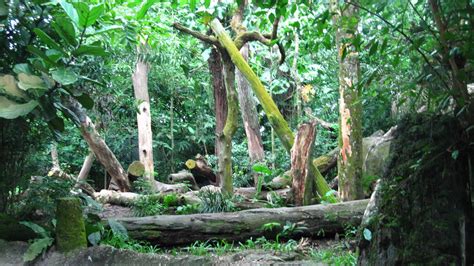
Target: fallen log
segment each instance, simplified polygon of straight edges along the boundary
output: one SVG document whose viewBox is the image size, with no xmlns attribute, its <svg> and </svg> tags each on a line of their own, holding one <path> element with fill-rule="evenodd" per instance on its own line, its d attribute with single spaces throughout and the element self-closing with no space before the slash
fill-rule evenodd
<svg viewBox="0 0 474 266">
<path fill-rule="evenodd" d="M 321 234 L 331 234 L 343 232 L 346 226 L 359 226 L 368 202 L 367 200 L 360 200 L 326 205 L 315 205 L 289 208 L 255 209 L 229 213 L 196 214 L 190 215 L 165 215 L 135 218 L 121 218 L 117 219 L 127 230 L 130 237 L 137 240 L 143 240 L 155 244 L 163 246 L 183 245 L 192 243 L 196 241 L 204 241 L 216 239 L 230 241 L 242 241 L 249 238 L 262 236 L 269 237 L 275 237 L 282 229 L 267 231 L 263 230 L 264 225 L 270 223 L 278 223 L 282 226 L 288 222 L 298 224 L 302 229 L 298 236 L 315 237 Z"/>
<path fill-rule="evenodd" d="M 205 159 L 202 155 L 198 154 L 197 156 L 196 154 L 195 160 L 190 159 L 186 161 L 185 165 L 191 172 L 194 178 L 196 183 L 201 187 L 209 185 L 218 185 L 218 179 L 216 175 Z"/>
<path fill-rule="evenodd" d="M 182 171 L 168 175 L 168 181 L 171 183 L 185 183 L 189 184 L 191 189 L 194 190 L 199 190 L 200 187 L 199 187 L 194 178 L 193 174 L 185 170 L 182 170 Z"/>
</svg>

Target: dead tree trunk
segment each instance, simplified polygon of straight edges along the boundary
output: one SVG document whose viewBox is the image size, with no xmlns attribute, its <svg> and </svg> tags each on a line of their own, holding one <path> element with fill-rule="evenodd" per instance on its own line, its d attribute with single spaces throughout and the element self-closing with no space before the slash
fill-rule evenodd
<svg viewBox="0 0 474 266">
<path fill-rule="evenodd" d="M 100 163 L 101 163 L 112 178 L 111 183 L 115 183 L 120 191 L 130 191 L 130 184 L 126 173 L 114 154 L 109 148 L 101 136 L 100 136 L 90 118 L 86 114 L 79 102 L 72 97 L 68 97 L 65 103 L 68 110 L 75 115 L 79 122 L 80 130 L 83 137 L 86 141 Z"/>
<path fill-rule="evenodd" d="M 144 240 L 156 244 L 167 246 L 190 244 L 196 241 L 205 241 L 214 239 L 230 241 L 242 241 L 251 237 L 255 238 L 260 236 L 273 237 L 281 231 L 282 227 L 269 231 L 262 230 L 263 225 L 270 223 L 278 223 L 282 226 L 288 222 L 297 224 L 304 228 L 298 236 L 311 236 L 315 237 L 322 232 L 326 234 L 333 234 L 337 232 L 343 232 L 346 227 L 359 225 L 367 205 L 368 200 L 362 200 L 326 205 L 314 205 L 301 207 L 268 209 L 270 208 L 255 209 L 230 213 L 197 214 L 191 215 L 165 215 L 137 218 L 121 218 L 117 219 L 127 230 L 130 237 L 137 240 Z"/>
<path fill-rule="evenodd" d="M 239 106 L 247 138 L 248 150 L 250 161 L 252 164 L 264 160 L 264 153 L 263 144 L 260 132 L 260 127 L 258 119 L 258 114 L 256 108 L 256 103 L 254 99 L 247 80 L 243 74 L 236 68 L 237 84 L 237 89 L 239 101 Z M 244 10 L 247 4 L 247 1 L 240 4 L 238 9 L 233 15 L 231 24 L 233 29 L 236 34 L 243 34 L 246 30 L 242 23 Z M 248 61 L 249 45 L 245 43 L 240 50 L 240 52 L 245 60 Z M 258 174 L 254 173 L 254 185 L 257 186 L 258 180 Z"/>
<path fill-rule="evenodd" d="M 149 67 L 147 63 L 142 59 L 143 55 L 139 55 L 136 64 L 136 68 L 132 76 L 135 97 L 138 102 L 138 111 L 137 116 L 139 147 L 139 157 L 145 168 L 145 176 L 151 180 L 154 180 L 154 167 L 153 162 L 152 139 L 151 116 L 150 103 L 148 89 L 148 75 Z"/>
<path fill-rule="evenodd" d="M 316 131 L 316 125 L 315 121 L 310 123 L 305 123 L 301 125 L 295 138 L 295 142 L 291 151 L 291 174 L 293 179 L 292 188 L 295 206 L 309 205 L 314 197 L 315 195 L 313 187 L 315 178 L 312 174 L 309 167 L 311 163 L 310 157 Z"/>
<path fill-rule="evenodd" d="M 215 153 L 217 157 L 220 153 L 223 150 L 224 144 L 219 137 L 222 133 L 227 115 L 227 99 L 225 86 L 223 74 L 223 69 L 221 57 L 219 53 L 216 48 L 212 48 L 210 56 L 208 60 L 209 68 L 211 75 L 212 84 L 214 95 L 214 101 L 216 122 L 215 131 L 216 138 L 215 143 Z M 219 184 L 222 177 L 218 175 L 217 185 Z M 223 160 L 219 156 L 217 160 Z"/>
<path fill-rule="evenodd" d="M 94 155 L 95 154 L 91 151 L 86 157 L 84 161 L 77 179 L 78 182 L 85 182 L 89 173 L 93 163 L 95 159 Z"/>
</svg>

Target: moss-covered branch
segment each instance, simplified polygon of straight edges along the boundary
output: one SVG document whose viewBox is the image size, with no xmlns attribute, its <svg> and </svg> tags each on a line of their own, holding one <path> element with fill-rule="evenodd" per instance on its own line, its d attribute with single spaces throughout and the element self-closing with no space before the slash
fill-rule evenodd
<svg viewBox="0 0 474 266">
<path fill-rule="evenodd" d="M 209 36 L 201 33 L 197 31 L 194 31 L 186 27 L 179 23 L 175 22 L 172 26 L 176 29 L 183 33 L 185 33 L 194 37 L 206 43 L 218 46 L 219 48 L 219 43 L 217 39 L 213 36 Z"/>
<path fill-rule="evenodd" d="M 263 108 L 271 124 L 286 150 L 290 153 L 292 147 L 294 142 L 294 136 L 290 128 L 269 93 L 268 93 L 258 77 L 251 68 L 242 56 L 234 43 L 224 29 L 221 23 L 215 18 L 210 24 L 221 45 L 226 49 L 232 61 L 235 65 L 246 78 L 250 84 Z M 318 194 L 322 196 L 326 195 L 330 190 L 326 182 L 315 166 L 311 170 L 316 178 L 316 181 L 318 185 L 317 190 Z M 336 197 L 330 196 L 328 200 L 331 201 L 336 201 Z"/>
</svg>

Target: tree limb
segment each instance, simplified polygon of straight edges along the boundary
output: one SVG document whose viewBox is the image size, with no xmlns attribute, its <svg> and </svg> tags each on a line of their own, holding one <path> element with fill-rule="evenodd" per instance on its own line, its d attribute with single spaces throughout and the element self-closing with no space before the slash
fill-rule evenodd
<svg viewBox="0 0 474 266">
<path fill-rule="evenodd" d="M 220 45 L 217 39 L 213 36 L 209 36 L 201 33 L 197 31 L 192 30 L 186 27 L 179 23 L 175 22 L 172 26 L 176 29 L 183 33 L 185 33 L 194 37 L 206 43 L 220 47 Z"/>
</svg>

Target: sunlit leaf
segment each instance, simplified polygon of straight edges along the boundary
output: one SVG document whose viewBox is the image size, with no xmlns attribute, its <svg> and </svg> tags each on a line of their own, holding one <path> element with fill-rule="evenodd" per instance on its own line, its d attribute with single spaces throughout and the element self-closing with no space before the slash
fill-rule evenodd
<svg viewBox="0 0 474 266">
<path fill-rule="evenodd" d="M 72 4 L 69 3 L 65 0 L 61 0 L 59 3 L 65 12 L 73 22 L 77 25 L 79 25 L 79 17 L 78 13 Z"/>
<path fill-rule="evenodd" d="M 14 119 L 20 116 L 21 116 L 25 115 L 29 113 L 34 109 L 35 109 L 38 104 L 38 102 L 34 100 L 29 101 L 28 103 L 20 104 L 12 101 L 3 96 L 0 96 L 0 117 L 8 119 Z"/>
<path fill-rule="evenodd" d="M 68 68 L 60 68 L 58 69 L 52 70 L 51 73 L 54 80 L 63 85 L 69 85 L 74 83 L 78 80 L 78 76 L 72 69 Z"/>
</svg>

